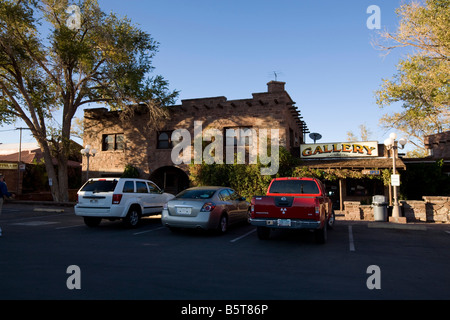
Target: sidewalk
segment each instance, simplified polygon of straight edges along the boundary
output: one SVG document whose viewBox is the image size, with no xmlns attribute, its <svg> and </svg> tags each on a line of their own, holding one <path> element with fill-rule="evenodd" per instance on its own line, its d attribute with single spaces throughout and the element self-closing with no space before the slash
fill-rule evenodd
<svg viewBox="0 0 450 320">
<path fill-rule="evenodd" d="M 33 205 L 42 205 L 51 206 L 68 207 L 72 207 L 77 203 L 75 202 L 63 202 L 45 201 L 25 200 L 8 200 L 3 204 L 7 205 L 10 204 L 14 204 Z"/>
<path fill-rule="evenodd" d="M 3 208 L 2 213 L 0 216 L 0 221 L 3 221 L 11 219 L 37 217 L 45 215 L 49 215 L 67 213 L 74 213 L 74 207 L 75 203 L 67 202 L 39 201 L 10 200 L 9 200 L 3 204 Z"/>
</svg>

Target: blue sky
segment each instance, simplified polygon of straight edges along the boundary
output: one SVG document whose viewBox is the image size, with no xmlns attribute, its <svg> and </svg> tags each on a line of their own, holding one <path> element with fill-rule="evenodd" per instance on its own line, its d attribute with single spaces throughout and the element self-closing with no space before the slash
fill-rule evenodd
<svg viewBox="0 0 450 320">
<path fill-rule="evenodd" d="M 391 78 L 396 72 L 396 64 L 401 57 L 401 52 L 393 52 L 386 56 L 372 45 L 373 40 L 379 38 L 377 30 L 367 29 L 366 22 L 371 15 L 365 12 L 370 5 L 377 5 L 381 11 L 381 29 L 395 31 L 399 21 L 395 11 L 401 4 L 402 0 L 303 0 L 283 0 L 273 1 L 259 0 L 197 1 L 177 0 L 155 1 L 129 0 L 99 0 L 101 8 L 107 13 L 112 11 L 121 16 L 126 16 L 160 43 L 159 51 L 153 60 L 154 73 L 163 75 L 169 82 L 170 88 L 181 91 L 177 103 L 184 99 L 224 96 L 231 100 L 250 98 L 252 93 L 267 91 L 266 83 L 274 79 L 273 71 L 278 72 L 278 80 L 286 82 L 286 90 L 299 108 L 310 131 L 322 133 L 322 142 L 333 142 L 346 141 L 348 130 L 359 135 L 359 125 L 364 124 L 372 131 L 371 139 L 381 142 L 390 134 L 379 127 L 378 122 L 384 113 L 395 111 L 399 105 L 381 110 L 375 103 L 374 91 L 380 87 L 383 78 Z M 2 131 L 24 125 L 19 122 L 13 126 L 2 126 L 0 142 L 6 143 L 19 142 L 19 131 Z M 33 138 L 24 133 L 22 142 L 34 142 Z M 81 109 L 77 116 L 84 115 Z"/>
</svg>

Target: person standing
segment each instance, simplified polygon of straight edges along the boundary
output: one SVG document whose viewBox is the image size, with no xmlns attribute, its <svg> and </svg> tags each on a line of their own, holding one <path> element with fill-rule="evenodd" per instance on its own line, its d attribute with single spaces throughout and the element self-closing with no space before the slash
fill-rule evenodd
<svg viewBox="0 0 450 320">
<path fill-rule="evenodd" d="M 3 203 L 5 198 L 9 198 L 15 196 L 9 192 L 8 191 L 7 186 L 4 180 L 4 175 L 2 174 L 0 174 L 0 214 L 1 216 Z M 0 236 L 2 236 L 2 230 L 0 226 Z"/>
</svg>

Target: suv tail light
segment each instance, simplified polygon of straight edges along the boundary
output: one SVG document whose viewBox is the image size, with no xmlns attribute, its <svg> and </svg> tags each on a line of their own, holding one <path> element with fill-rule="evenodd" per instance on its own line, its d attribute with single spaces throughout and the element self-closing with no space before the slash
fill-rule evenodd
<svg viewBox="0 0 450 320">
<path fill-rule="evenodd" d="M 210 202 L 204 204 L 200 211 L 203 212 L 210 212 L 217 206 L 214 203 Z"/>
<path fill-rule="evenodd" d="M 112 200 L 112 204 L 120 204 L 121 198 L 122 198 L 122 194 L 113 194 Z"/>
</svg>

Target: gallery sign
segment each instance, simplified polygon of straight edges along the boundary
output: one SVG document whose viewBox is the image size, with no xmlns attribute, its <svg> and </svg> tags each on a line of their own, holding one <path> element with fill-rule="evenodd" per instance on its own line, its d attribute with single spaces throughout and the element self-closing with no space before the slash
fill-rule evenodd
<svg viewBox="0 0 450 320">
<path fill-rule="evenodd" d="M 341 158 L 354 157 L 378 157 L 378 141 L 365 141 L 363 142 L 348 142 L 328 143 L 306 144 L 302 144 L 300 147 L 300 152 L 301 158 L 332 158 L 337 157 Z"/>
</svg>

